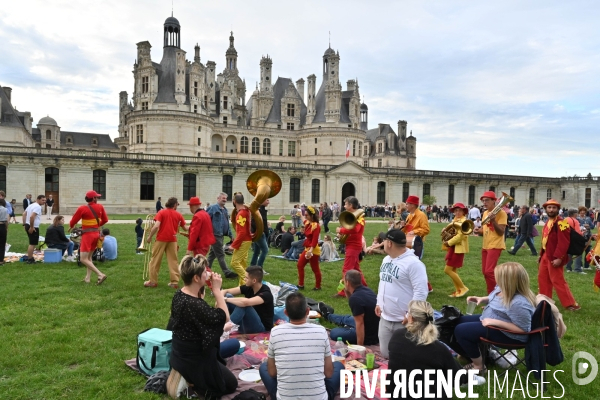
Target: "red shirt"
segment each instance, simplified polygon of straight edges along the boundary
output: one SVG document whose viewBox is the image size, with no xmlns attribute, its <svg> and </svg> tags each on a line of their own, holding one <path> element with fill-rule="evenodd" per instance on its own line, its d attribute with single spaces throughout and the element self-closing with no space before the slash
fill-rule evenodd
<svg viewBox="0 0 600 400">
<path fill-rule="evenodd" d="M 312 247 L 313 248 L 317 247 L 320 233 L 320 227 L 318 223 L 314 222 L 309 222 L 308 220 L 304 220 L 304 229 L 305 227 L 304 233 L 306 237 L 304 243 L 304 248 L 308 248 Z"/>
<path fill-rule="evenodd" d="M 177 242 L 177 234 L 179 226 L 185 227 L 186 223 L 181 213 L 173 209 L 166 208 L 159 211 L 154 218 L 155 221 L 160 221 L 160 224 L 156 238 L 157 241 L 166 242 Z"/>
<path fill-rule="evenodd" d="M 567 253 L 570 243 L 570 226 L 567 221 L 564 220 L 558 215 L 549 229 L 548 228 L 549 223 L 547 222 L 543 228 L 542 239 L 546 241 L 546 248 L 541 250 L 541 257 L 545 253 L 549 260 L 552 261 L 556 259 L 561 259 L 561 267 L 565 265 L 568 261 L 569 257 Z"/>
<path fill-rule="evenodd" d="M 206 248 L 216 242 L 213 232 L 212 221 L 206 210 L 198 209 L 195 213 L 190 224 L 189 233 L 189 238 L 187 250 L 192 251 L 201 248 Z"/>
<path fill-rule="evenodd" d="M 360 216 L 358 220 L 353 229 L 340 228 L 340 234 L 349 234 L 349 235 L 346 241 L 346 250 L 354 250 L 359 252 L 362 251 L 363 245 L 362 239 L 365 226 L 365 221 L 364 216 Z"/>
<path fill-rule="evenodd" d="M 248 209 L 244 208 L 244 209 L 238 211 L 235 220 L 235 225 L 236 237 L 231 246 L 234 249 L 239 249 L 242 242 L 251 241 L 252 237 L 250 231 L 250 213 Z"/>
<path fill-rule="evenodd" d="M 81 220 L 82 224 L 82 229 L 87 229 L 98 228 L 102 226 L 108 222 L 108 218 L 104 209 L 102 205 L 97 203 L 92 202 L 87 205 L 83 205 L 78 208 L 73 216 L 70 221 L 70 225 L 71 229 Z M 89 206 L 93 208 L 98 218 L 98 222 L 96 219 Z"/>
</svg>

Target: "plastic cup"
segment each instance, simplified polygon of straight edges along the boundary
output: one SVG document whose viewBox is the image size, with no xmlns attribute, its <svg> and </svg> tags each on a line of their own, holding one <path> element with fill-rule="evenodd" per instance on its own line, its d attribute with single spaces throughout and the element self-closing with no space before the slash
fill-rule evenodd
<svg viewBox="0 0 600 400">
<path fill-rule="evenodd" d="M 469 301 L 467 302 L 466 315 L 473 315 L 473 313 L 477 305 L 477 302 L 475 301 Z"/>
<path fill-rule="evenodd" d="M 366 354 L 366 365 L 369 370 L 374 368 L 375 359 L 375 355 L 373 353 L 370 353 Z"/>
</svg>

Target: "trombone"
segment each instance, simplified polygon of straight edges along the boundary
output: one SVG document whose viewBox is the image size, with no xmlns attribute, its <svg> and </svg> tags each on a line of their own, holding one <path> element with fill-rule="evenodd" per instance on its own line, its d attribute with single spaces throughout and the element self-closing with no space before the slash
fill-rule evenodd
<svg viewBox="0 0 600 400">
<path fill-rule="evenodd" d="M 143 224 L 144 228 L 141 245 L 136 250 L 144 253 L 144 260 L 143 279 L 145 280 L 149 278 L 149 263 L 151 259 L 152 249 L 152 242 L 146 244 L 146 236 L 153 227 L 155 222 L 154 220 L 155 214 L 148 214 L 145 219 Z"/>
</svg>

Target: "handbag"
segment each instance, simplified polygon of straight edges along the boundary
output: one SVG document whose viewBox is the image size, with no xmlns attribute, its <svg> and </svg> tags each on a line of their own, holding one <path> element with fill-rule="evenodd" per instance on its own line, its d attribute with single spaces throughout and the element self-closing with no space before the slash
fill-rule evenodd
<svg viewBox="0 0 600 400">
<path fill-rule="evenodd" d="M 138 368 L 144 375 L 149 376 L 161 371 L 170 371 L 170 362 L 169 364 L 172 344 L 172 332 L 170 331 L 157 328 L 152 328 L 139 333 L 137 340 L 137 350 L 136 363 Z"/>
</svg>

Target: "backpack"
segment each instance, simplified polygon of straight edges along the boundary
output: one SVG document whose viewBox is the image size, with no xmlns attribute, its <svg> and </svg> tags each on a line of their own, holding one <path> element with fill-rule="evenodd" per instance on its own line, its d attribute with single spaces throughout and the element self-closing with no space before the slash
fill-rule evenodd
<svg viewBox="0 0 600 400">
<path fill-rule="evenodd" d="M 172 340 L 172 331 L 155 328 L 151 328 L 140 333 L 137 338 L 138 346 L 136 361 L 137 366 L 141 373 L 147 376 L 153 375 L 161 371 L 170 371 L 170 365 L 169 361 L 171 352 Z"/>
<path fill-rule="evenodd" d="M 262 393 L 256 391 L 256 390 L 252 389 L 248 389 L 241 392 L 232 399 L 233 400 L 266 400 L 266 396 Z"/>
</svg>

